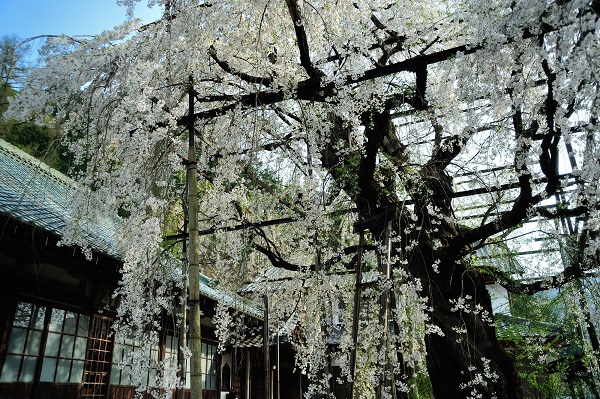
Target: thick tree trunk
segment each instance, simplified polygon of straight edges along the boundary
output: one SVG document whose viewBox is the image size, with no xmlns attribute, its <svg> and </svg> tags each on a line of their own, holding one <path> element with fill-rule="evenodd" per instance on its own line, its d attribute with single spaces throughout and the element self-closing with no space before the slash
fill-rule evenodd
<svg viewBox="0 0 600 399">
<path fill-rule="evenodd" d="M 482 275 L 470 267 L 466 261 L 456 257 L 454 253 L 444 253 L 439 250 L 433 252 L 431 243 L 435 239 L 443 239 L 444 232 L 437 237 L 420 235 L 419 243 L 412 251 L 406 251 L 406 245 L 410 239 L 406 238 L 393 252 L 402 251 L 410 261 L 407 267 L 411 276 L 419 280 L 423 289 L 422 294 L 432 309 L 430 313 L 431 322 L 440 329 L 441 334 L 432 333 L 426 336 L 427 355 L 426 362 L 435 398 L 452 399 L 461 399 L 475 397 L 505 399 L 522 399 L 520 384 L 513 360 L 501 346 L 496 336 L 491 301 Z M 370 230 L 377 237 L 385 237 L 385 231 L 376 227 Z M 432 267 L 435 252 L 435 259 L 442 259 L 436 270 Z M 400 236 L 403 228 L 396 226 L 396 235 Z"/>
<path fill-rule="evenodd" d="M 452 269 L 448 274 L 442 272 L 438 275 L 429 275 L 429 300 L 433 310 L 431 314 L 432 322 L 441 329 L 443 335 L 431 334 L 427 337 L 427 364 L 435 397 L 448 399 L 474 397 L 505 399 L 517 399 L 522 397 L 519 380 L 515 370 L 514 363 L 498 342 L 492 320 L 491 302 L 482 278 L 479 274 L 471 272 L 462 264 L 444 266 Z M 449 301 L 465 299 L 464 309 L 457 309 L 457 303 Z"/>
<path fill-rule="evenodd" d="M 482 275 L 472 270 L 462 261 L 456 262 L 452 257 L 438 266 L 438 273 L 432 269 L 431 262 L 423 254 L 431 253 L 431 246 L 425 243 L 417 247 L 409 268 L 412 275 L 420 280 L 424 288 L 423 293 L 427 300 L 431 309 L 431 322 L 440 329 L 441 334 L 431 333 L 426 338 L 427 356 L 426 361 L 435 398 L 460 399 L 475 397 L 506 399 L 518 399 L 522 397 L 520 386 L 513 359 L 508 355 L 497 340 L 493 319 L 491 302 Z"/>
<path fill-rule="evenodd" d="M 432 333 L 426 337 L 427 353 L 427 365 L 435 397 L 441 399 L 477 397 L 504 399 L 518 399 L 522 397 L 519 380 L 515 370 L 514 362 L 501 347 L 496 337 L 491 304 L 482 275 L 472 268 L 458 255 L 461 249 L 448 244 L 461 233 L 454 224 L 451 200 L 452 180 L 444 169 L 459 152 L 465 139 L 451 136 L 434 153 L 429 161 L 421 167 L 417 176 L 405 175 L 405 187 L 412 197 L 412 209 L 394 222 L 394 236 L 402 239 L 392 247 L 392 254 L 402 253 L 409 262 L 408 266 L 397 263 L 393 267 L 407 267 L 412 278 L 420 281 L 423 296 L 431 308 L 431 322 L 440 329 L 441 334 Z M 387 221 L 394 220 L 394 210 L 402 208 L 393 188 L 397 180 L 376 181 L 377 157 L 383 145 L 387 157 L 395 162 L 400 174 L 407 159 L 405 150 L 394 133 L 389 112 L 373 112 L 363 114 L 365 134 L 368 138 L 358 166 L 346 155 L 336 152 L 334 145 L 348 140 L 349 128 L 339 116 L 331 114 L 330 145 L 323 149 L 321 155 L 322 165 L 328 169 L 341 188 L 353 196 L 359 211 L 358 231 L 368 229 L 378 241 L 385 243 Z M 358 176 L 358 180 L 347 179 L 348 175 Z M 433 262 L 440 261 L 434 271 Z"/>
</svg>

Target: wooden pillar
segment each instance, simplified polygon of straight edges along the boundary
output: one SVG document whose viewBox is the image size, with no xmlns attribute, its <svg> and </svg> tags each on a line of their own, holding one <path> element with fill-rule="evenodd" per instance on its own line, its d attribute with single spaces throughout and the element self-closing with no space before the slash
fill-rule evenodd
<svg viewBox="0 0 600 399">
<path fill-rule="evenodd" d="M 249 349 L 246 350 L 245 369 L 245 395 L 244 399 L 250 399 L 251 391 L 251 360 L 250 362 L 251 350 Z"/>
<path fill-rule="evenodd" d="M 200 274 L 199 255 L 198 207 L 198 191 L 195 137 L 194 98 L 193 76 L 190 76 L 188 115 L 188 129 L 189 139 L 187 173 L 186 178 L 188 186 L 188 213 L 189 217 L 188 234 L 189 289 L 190 325 L 190 350 L 192 355 L 191 359 L 191 399 L 202 399 L 201 336 L 201 323 L 199 275 Z"/>
<path fill-rule="evenodd" d="M 364 231 L 361 229 L 359 239 L 359 244 L 357 256 L 356 276 L 355 285 L 354 306 L 353 313 L 352 338 L 353 346 L 350 356 L 349 363 L 350 374 L 352 379 L 348 385 L 347 397 L 352 399 L 353 395 L 356 364 L 356 350 L 358 338 L 358 332 L 361 302 L 362 274 L 362 255 L 364 243 Z M 359 218 L 359 226 L 360 224 L 360 216 Z"/>
<path fill-rule="evenodd" d="M 264 399 L 271 399 L 271 381 L 270 376 L 271 372 L 270 367 L 269 335 L 269 317 L 268 298 L 266 293 L 263 298 L 264 302 L 264 315 L 263 338 L 263 352 L 264 374 Z"/>
</svg>

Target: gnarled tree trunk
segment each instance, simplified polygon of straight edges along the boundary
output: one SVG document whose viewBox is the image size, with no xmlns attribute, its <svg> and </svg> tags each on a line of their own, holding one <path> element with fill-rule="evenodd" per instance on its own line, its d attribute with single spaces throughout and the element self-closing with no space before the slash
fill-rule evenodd
<svg viewBox="0 0 600 399">
<path fill-rule="evenodd" d="M 396 161 L 400 169 L 406 158 L 402 145 L 395 140 L 389 112 L 372 112 L 364 115 L 365 134 L 368 140 L 359 165 L 336 154 L 333 146 L 348 139 L 348 132 L 341 118 L 331 115 L 331 145 L 322 151 L 322 162 L 345 190 L 354 196 L 363 223 L 357 229 L 369 229 L 375 239 L 384 242 L 386 234 L 385 227 L 388 221 L 393 221 L 393 235 L 402 238 L 394 243 L 393 253 L 402 253 L 408 264 L 395 263 L 394 268 L 405 268 L 412 278 L 418 280 L 423 288 L 422 294 L 430 308 L 431 323 L 438 327 L 440 332 L 426 336 L 427 356 L 426 362 L 435 398 L 455 398 L 478 397 L 504 399 L 517 399 L 522 397 L 520 386 L 514 363 L 501 346 L 496 337 L 490 297 L 485 287 L 483 274 L 470 267 L 461 254 L 461 248 L 450 245 L 460 239 L 459 228 L 453 223 L 451 206 L 452 182 L 444 170 L 452 158 L 458 154 L 463 139 L 451 138 L 432 157 L 430 161 L 421 168 L 418 181 L 407 178 L 406 187 L 412 198 L 412 218 L 406 215 L 397 216 L 395 210 L 404 205 L 395 195 L 391 181 L 381 184 L 375 179 L 376 157 L 385 154 Z M 355 184 L 345 178 L 349 173 L 359 178 Z M 340 173 L 341 167 L 352 168 L 356 169 Z"/>
</svg>

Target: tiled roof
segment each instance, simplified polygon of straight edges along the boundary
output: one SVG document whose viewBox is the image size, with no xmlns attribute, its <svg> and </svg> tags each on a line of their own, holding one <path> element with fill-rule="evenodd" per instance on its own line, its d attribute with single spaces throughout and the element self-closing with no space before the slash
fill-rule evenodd
<svg viewBox="0 0 600 399">
<path fill-rule="evenodd" d="M 222 301 L 230 307 L 243 312 L 260 319 L 263 319 L 263 311 L 258 308 L 254 302 L 235 293 L 227 290 L 215 287 L 211 279 L 201 273 L 200 280 L 200 290 L 202 294 L 217 301 Z"/>
<path fill-rule="evenodd" d="M 69 204 L 76 187 L 76 183 L 67 177 L 5 141 L 0 139 L 0 212 L 19 220 L 59 235 L 63 233 L 68 223 L 72 221 L 75 216 Z M 85 238 L 89 245 L 96 250 L 116 257 L 115 249 L 116 221 L 107 218 L 106 222 L 101 226 L 95 226 L 93 231 L 88 231 Z"/>
<path fill-rule="evenodd" d="M 76 182 L 0 138 L 0 212 L 16 219 L 60 236 L 64 231 L 68 223 L 72 222 L 76 216 L 73 208 L 69 205 L 77 186 Z M 86 240 L 93 249 L 104 253 L 118 259 L 116 240 L 119 219 L 106 218 L 100 226 L 95 225 L 93 231 L 89 231 L 86 236 Z M 202 294 L 217 301 L 225 301 L 226 305 L 262 319 L 262 312 L 255 307 L 251 301 L 227 290 L 216 288 L 208 277 L 201 275 L 200 289 Z"/>
</svg>

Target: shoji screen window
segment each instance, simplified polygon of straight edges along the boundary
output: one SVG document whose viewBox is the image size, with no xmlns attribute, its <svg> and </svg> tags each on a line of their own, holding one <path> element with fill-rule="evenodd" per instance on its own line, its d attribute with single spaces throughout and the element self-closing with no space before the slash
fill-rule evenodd
<svg viewBox="0 0 600 399">
<path fill-rule="evenodd" d="M 217 354 L 218 347 L 212 343 L 208 342 L 202 342 L 201 346 L 202 350 L 201 356 L 202 378 L 202 385 L 204 390 L 217 390 L 218 359 Z M 165 354 L 165 359 L 171 359 L 171 361 L 177 361 L 177 352 L 179 349 L 179 338 L 168 334 L 166 337 Z M 189 357 L 186 361 L 186 369 L 185 388 L 190 388 L 190 384 L 191 374 L 190 372 L 191 366 Z"/>
<path fill-rule="evenodd" d="M 217 354 L 217 346 L 206 342 L 202 342 L 202 375 L 203 389 L 210 390 L 217 390 L 217 375 L 218 371 Z"/>
<path fill-rule="evenodd" d="M 140 382 L 145 386 L 153 386 L 155 382 L 157 374 L 157 365 L 159 360 L 160 344 L 156 343 L 149 348 L 145 348 L 139 339 L 128 338 L 122 343 L 116 343 L 114 348 L 112 361 L 110 385 L 136 385 L 132 379 L 132 367 L 130 363 L 133 357 L 136 359 L 138 365 L 145 370 Z"/>
<path fill-rule="evenodd" d="M 89 316 L 73 312 L 25 302 L 18 302 L 7 350 L 7 354 L 0 378 L 0 382 L 34 382 L 39 374 L 39 381 L 50 382 L 81 383 L 83 375 L 89 330 L 90 320 Z"/>
<path fill-rule="evenodd" d="M 39 360 L 47 307 L 19 301 L 16 311 L 12 329 L 7 349 L 7 354 L 0 378 L 0 382 L 30 382 L 34 381 L 37 364 Z"/>
<path fill-rule="evenodd" d="M 67 382 L 78 383 L 82 382 L 90 323 L 90 317 L 86 315 L 82 315 L 72 312 L 59 309 L 52 309 L 45 348 L 40 381 L 51 382 Z"/>
<path fill-rule="evenodd" d="M 179 361 L 178 357 L 178 353 L 180 349 L 180 344 L 179 337 L 169 334 L 166 337 L 165 350 L 165 354 L 164 359 L 169 361 L 172 365 L 176 365 Z M 184 387 L 190 389 L 190 360 L 189 358 L 185 360 L 185 367 L 186 371 Z"/>
</svg>

